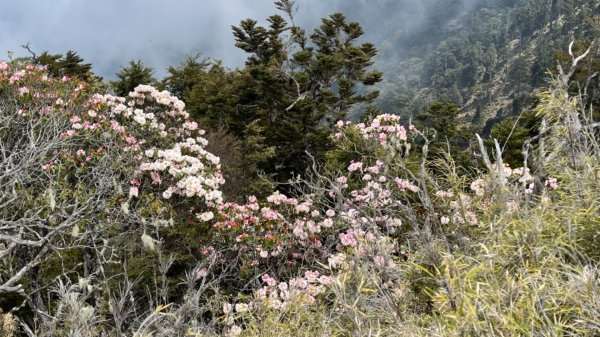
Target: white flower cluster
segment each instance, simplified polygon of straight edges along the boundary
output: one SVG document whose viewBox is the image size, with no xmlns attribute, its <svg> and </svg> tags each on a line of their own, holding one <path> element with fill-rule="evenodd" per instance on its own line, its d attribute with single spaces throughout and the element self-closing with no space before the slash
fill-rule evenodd
<svg viewBox="0 0 600 337">
<path fill-rule="evenodd" d="M 358 129 L 364 139 L 378 139 L 381 144 L 384 144 L 391 141 L 401 141 L 406 142 L 408 138 L 407 132 L 404 126 L 400 124 L 400 115 L 382 114 L 374 118 L 370 124 L 359 123 L 355 125 Z M 340 131 L 353 124 L 349 122 L 338 121 L 336 125 Z M 411 126 L 411 131 L 416 131 L 412 128 Z M 333 138 L 339 138 L 338 136 Z"/>
<path fill-rule="evenodd" d="M 220 158 L 205 150 L 208 141 L 202 137 L 204 131 L 199 128 L 197 123 L 188 119 L 190 115 L 184 110 L 185 106 L 183 102 L 166 91 L 159 91 L 151 86 L 145 85 L 139 85 L 125 98 L 108 95 L 95 95 L 90 103 L 96 103 L 105 104 L 109 109 L 109 117 L 114 118 L 121 121 L 119 125 L 129 125 L 128 131 L 141 130 L 134 135 L 139 138 L 144 137 L 143 141 L 138 141 L 140 154 L 144 156 L 138 171 L 141 174 L 147 173 L 152 179 L 152 183 L 163 188 L 162 197 L 168 200 L 174 194 L 186 197 L 199 197 L 210 203 L 222 204 L 222 194 L 219 188 L 225 182 L 220 172 Z M 143 130 L 153 130 L 150 133 Z"/>
<path fill-rule="evenodd" d="M 151 86 L 147 85 L 140 85 L 135 88 L 133 92 L 129 93 L 129 96 L 135 100 L 131 101 L 138 105 L 144 104 L 145 101 L 154 101 L 159 104 L 165 106 L 174 108 L 169 114 L 173 117 L 179 115 L 186 119 L 190 116 L 188 113 L 184 111 L 185 107 L 184 103 L 176 97 L 171 95 L 168 91 L 159 91 L 155 88 Z"/>
<path fill-rule="evenodd" d="M 140 165 L 140 170 L 144 172 L 163 172 L 169 175 L 176 182 L 174 186 L 170 186 L 163 193 L 163 198 L 169 199 L 173 193 L 187 197 L 201 197 L 208 201 L 213 202 L 218 204 L 222 202 L 222 194 L 219 188 L 224 182 L 222 175 L 218 171 L 220 168 L 220 162 L 219 158 L 209 153 L 193 138 L 189 138 L 184 142 L 175 144 L 173 148 L 164 150 L 149 149 L 144 154 L 150 159 L 151 157 L 154 161 L 144 163 Z"/>
</svg>

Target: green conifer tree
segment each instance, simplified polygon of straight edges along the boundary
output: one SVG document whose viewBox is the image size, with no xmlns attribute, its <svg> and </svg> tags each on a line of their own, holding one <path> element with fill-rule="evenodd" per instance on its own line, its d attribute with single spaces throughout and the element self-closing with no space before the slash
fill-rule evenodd
<svg viewBox="0 0 600 337">
<path fill-rule="evenodd" d="M 103 79 L 95 75 L 92 71 L 92 67 L 91 63 L 84 63 L 84 59 L 74 51 L 70 50 L 63 56 L 62 54 L 50 54 L 47 50 L 38 56 L 34 56 L 34 59 L 38 64 L 46 66 L 50 75 L 54 77 L 59 77 L 66 76 L 83 80 L 88 82 L 93 81 L 99 82 Z"/>
<path fill-rule="evenodd" d="M 151 68 L 146 66 L 139 60 L 136 61 L 130 60 L 127 67 L 123 67 L 120 71 L 116 73 L 117 80 L 110 83 L 117 95 L 121 96 L 125 96 L 140 84 L 153 84 L 157 82 L 153 76 L 154 70 Z"/>
<path fill-rule="evenodd" d="M 205 59 L 201 61 L 199 55 L 186 57 L 180 66 L 176 67 L 170 66 L 168 69 L 168 76 L 163 80 L 163 84 L 168 91 L 181 99 L 188 95 L 194 86 L 203 80 L 206 75 L 207 69 L 210 65 L 210 61 Z"/>
<path fill-rule="evenodd" d="M 264 168 L 265 173 L 274 177 L 274 181 L 283 182 L 297 175 L 306 173 L 310 163 L 308 153 L 319 162 L 329 147 L 328 133 L 336 121 L 347 117 L 349 112 L 359 104 L 372 102 L 378 95 L 378 91 L 367 89 L 381 80 L 381 72 L 369 69 L 378 50 L 370 43 L 357 44 L 357 40 L 364 34 L 360 23 L 347 21 L 344 15 L 337 13 L 323 19 L 321 24 L 310 36 L 294 23 L 294 1 L 277 1 L 276 6 L 288 16 L 287 20 L 278 14 L 267 18 L 268 26 L 263 28 L 254 19 L 243 20 L 238 27 L 232 27 L 236 42 L 236 46 L 249 54 L 244 72 L 240 79 L 236 108 L 228 126 L 235 134 L 243 134 L 250 123 L 257 123 L 264 131 L 265 146 L 275 148 L 276 154 Z"/>
</svg>

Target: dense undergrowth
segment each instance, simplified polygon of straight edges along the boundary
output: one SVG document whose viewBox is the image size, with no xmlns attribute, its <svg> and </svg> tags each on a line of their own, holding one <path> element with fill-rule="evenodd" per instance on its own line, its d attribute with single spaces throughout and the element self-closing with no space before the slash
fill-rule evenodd
<svg viewBox="0 0 600 337">
<path fill-rule="evenodd" d="M 45 68 L 1 62 L 0 67 L 2 161 L 0 243 L 0 335 L 5 336 L 469 336 L 597 336 L 600 332 L 600 150 L 597 122 L 589 117 L 585 96 L 569 93 L 569 73 L 559 72 L 539 98 L 536 114 L 542 119 L 539 135 L 523 144 L 524 167 L 509 167 L 503 163 L 501 143 L 489 148 L 479 139 L 480 169 L 457 167 L 451 153 L 428 153 L 435 130 L 420 129 L 394 115 L 380 115 L 365 123 L 338 122 L 331 137 L 334 146 L 322 166 L 315 162 L 312 174 L 290 184 L 295 195 L 273 194 L 262 201 L 250 195 L 243 204 L 222 200 L 219 159 L 205 150 L 206 142 L 196 123 L 189 120 L 182 103 L 165 92 L 141 85 L 126 98 L 97 94 L 93 86 L 45 77 Z"/>
</svg>

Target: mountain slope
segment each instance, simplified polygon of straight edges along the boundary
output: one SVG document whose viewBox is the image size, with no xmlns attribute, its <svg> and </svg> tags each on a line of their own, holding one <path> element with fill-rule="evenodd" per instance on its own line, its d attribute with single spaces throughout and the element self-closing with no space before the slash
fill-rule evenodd
<svg viewBox="0 0 600 337">
<path fill-rule="evenodd" d="M 547 69 L 556 69 L 559 51 L 565 51 L 572 40 L 579 40 L 582 47 L 600 32 L 593 19 L 600 16 L 600 2 L 589 0 L 576 1 L 566 0 L 545 1 L 541 0 L 501 1 L 482 0 L 477 2 L 457 15 L 447 15 L 448 21 L 438 13 L 430 13 L 420 29 L 411 31 L 410 36 L 399 31 L 381 42 L 380 64 L 386 76 L 380 101 L 381 110 L 411 116 L 438 101 L 456 104 L 465 112 L 465 121 L 481 126 L 487 121 L 494 121 L 509 115 L 517 114 L 534 104 L 534 91 L 545 83 Z M 439 6 L 439 12 L 457 12 L 451 3 Z"/>
</svg>

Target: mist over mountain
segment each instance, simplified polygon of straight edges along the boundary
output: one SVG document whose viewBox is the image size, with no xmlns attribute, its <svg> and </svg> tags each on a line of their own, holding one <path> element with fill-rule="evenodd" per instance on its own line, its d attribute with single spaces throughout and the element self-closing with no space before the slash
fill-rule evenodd
<svg viewBox="0 0 600 337">
<path fill-rule="evenodd" d="M 337 11 L 362 24 L 365 33 L 359 41 L 373 43 L 378 50 L 374 67 L 384 73 L 379 106 L 384 112 L 413 115 L 438 101 L 456 104 L 466 112 L 470 119 L 482 124 L 489 118 L 517 113 L 521 107 L 532 103 L 528 92 L 543 82 L 547 70 L 555 66 L 554 50 L 565 50 L 572 39 L 584 37 L 592 28 L 584 19 L 598 13 L 596 1 L 551 0 L 382 0 L 374 2 L 363 0 L 333 0 L 329 1 L 297 0 L 296 24 L 310 32 L 320 24 L 321 19 Z M 66 1 L 52 3 L 29 1 L 8 3 L 0 14 L 0 50 L 13 50 L 16 56 L 29 56 L 19 45 L 29 42 L 34 51 L 57 53 L 74 50 L 93 66 L 94 72 L 107 79 L 114 79 L 114 74 L 130 60 L 139 60 L 153 69 L 157 78 L 166 76 L 168 66 L 179 64 L 186 56 L 200 53 L 202 57 L 220 60 L 230 69 L 242 67 L 247 55 L 236 47 L 231 27 L 246 18 L 252 18 L 265 26 L 267 17 L 278 12 L 271 0 L 253 1 L 251 6 L 245 1 L 207 2 L 184 1 L 166 4 L 156 1 L 135 0 L 119 5 L 114 1 L 100 3 L 76 4 Z M 512 75 L 522 75 L 517 94 L 504 85 Z"/>
<path fill-rule="evenodd" d="M 592 19 L 600 14 L 600 5 L 595 1 L 578 1 L 558 0 L 550 1 L 526 0 L 480 1 L 423 1 L 420 5 L 409 1 L 389 2 L 387 8 L 381 11 L 374 21 L 365 18 L 365 25 L 378 25 L 386 28 L 373 37 L 380 50 L 377 66 L 385 73 L 380 106 L 385 112 L 412 116 L 420 111 L 425 111 L 435 102 L 443 102 L 457 105 L 464 111 L 465 122 L 482 125 L 491 118 L 501 118 L 518 113 L 534 104 L 534 91 L 548 79 L 547 72 L 556 68 L 560 51 L 566 51 L 571 41 L 590 41 L 598 32 L 598 24 Z M 406 15 L 407 20 L 395 20 L 397 12 L 399 17 Z"/>
<path fill-rule="evenodd" d="M 243 65 L 245 55 L 235 47 L 230 27 L 245 18 L 254 18 L 261 22 L 276 11 L 271 0 L 258 0 L 251 3 L 239 0 L 225 1 L 182 1 L 166 3 L 154 0 L 148 1 L 137 0 L 122 2 L 113 0 L 98 2 L 75 3 L 70 1 L 50 2 L 30 0 L 3 4 L 0 16 L 0 52 L 13 51 L 17 57 L 28 55 L 20 46 L 29 42 L 34 50 L 58 53 L 73 49 L 93 64 L 95 72 L 106 78 L 112 78 L 115 72 L 131 59 L 139 59 L 154 68 L 159 76 L 165 75 L 167 66 L 180 62 L 186 54 L 202 53 L 203 56 L 223 60 L 226 65 L 233 68 Z M 299 0 L 297 14 L 298 24 L 311 30 L 319 24 L 321 18 L 335 12 L 341 12 L 364 25 L 366 33 L 365 38 L 377 44 L 392 37 L 403 41 L 392 48 L 404 50 L 414 33 L 432 28 L 431 21 L 448 21 L 470 10 L 479 1 L 475 0 L 451 1 L 427 0 L 376 1 L 378 2 L 331 0 L 333 1 Z"/>
</svg>

